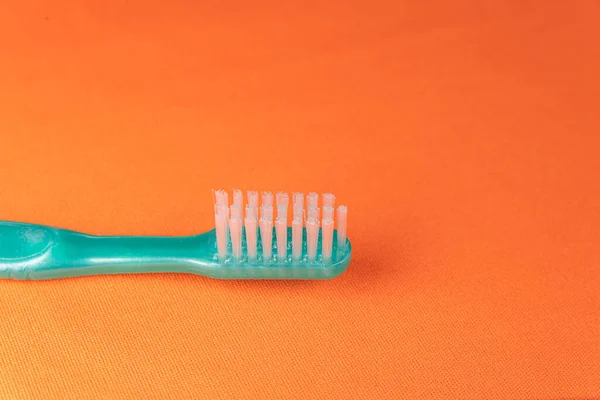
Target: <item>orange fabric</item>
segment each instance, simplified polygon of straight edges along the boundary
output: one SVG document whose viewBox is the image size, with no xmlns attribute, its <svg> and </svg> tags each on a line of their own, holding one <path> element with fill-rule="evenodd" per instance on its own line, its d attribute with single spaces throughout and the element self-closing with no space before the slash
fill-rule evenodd
<svg viewBox="0 0 600 400">
<path fill-rule="evenodd" d="M 599 185 L 600 3 L 592 1 L 417 2 L 255 2 L 219 3 L 191 1 L 12 1 L 0 3 L 0 219 L 34 222 L 102 234 L 189 234 L 211 229 L 211 187 L 333 191 L 349 208 L 349 235 L 355 250 L 350 270 L 338 279 L 321 282 L 230 282 L 185 275 L 109 276 L 38 282 L 0 281 L 0 399 L 174 399 L 600 398 Z"/>
</svg>

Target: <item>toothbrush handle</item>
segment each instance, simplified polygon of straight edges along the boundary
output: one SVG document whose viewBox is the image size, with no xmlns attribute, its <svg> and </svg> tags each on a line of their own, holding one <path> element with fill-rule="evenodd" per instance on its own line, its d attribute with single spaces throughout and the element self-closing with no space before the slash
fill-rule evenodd
<svg viewBox="0 0 600 400">
<path fill-rule="evenodd" d="M 0 278 L 27 279 L 50 279 L 89 275 L 158 272 L 185 272 L 203 274 L 211 271 L 212 255 L 215 245 L 214 230 L 201 235 L 180 237 L 105 236 L 89 235 L 73 231 L 38 225 L 0 221 Z"/>
<path fill-rule="evenodd" d="M 32 278 L 45 279 L 52 277 L 67 277 L 102 274 L 142 273 L 159 272 L 194 272 L 199 264 L 209 256 L 209 234 L 193 236 L 175 237 L 115 236 L 99 236 L 87 235 L 76 232 L 62 231 L 56 247 L 52 249 L 51 256 L 54 262 L 38 266 L 32 274 Z"/>
<path fill-rule="evenodd" d="M 77 262 L 89 264 L 101 262 L 103 263 L 120 264 L 159 263 L 163 260 L 180 260 L 193 256 L 197 240 L 193 237 L 155 237 L 133 236 L 97 236 L 81 234 L 73 232 L 66 232 L 62 234 L 63 249 L 68 252 L 73 262 Z"/>
</svg>

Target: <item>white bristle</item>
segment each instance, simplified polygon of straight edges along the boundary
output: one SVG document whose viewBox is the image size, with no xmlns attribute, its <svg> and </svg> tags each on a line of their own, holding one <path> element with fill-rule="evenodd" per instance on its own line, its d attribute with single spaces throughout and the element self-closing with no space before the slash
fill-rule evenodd
<svg viewBox="0 0 600 400">
<path fill-rule="evenodd" d="M 262 205 L 260 208 L 260 219 L 265 219 L 269 221 L 273 222 L 273 209 L 272 205 Z"/>
<path fill-rule="evenodd" d="M 284 218 L 277 218 L 276 223 L 276 233 L 277 247 L 278 261 L 283 262 L 287 259 L 287 220 Z"/>
<path fill-rule="evenodd" d="M 272 220 L 273 219 L 269 220 L 265 218 L 260 218 L 260 225 L 261 241 L 263 252 L 263 260 L 265 264 L 269 263 L 271 259 L 272 255 L 272 242 L 273 224 Z"/>
<path fill-rule="evenodd" d="M 323 261 L 326 262 L 331 261 L 332 251 L 333 236 L 334 226 L 333 219 L 329 218 L 325 219 L 324 217 L 322 224 L 322 251 Z"/>
<path fill-rule="evenodd" d="M 237 260 L 241 259 L 242 251 L 242 221 L 241 217 L 232 215 L 231 219 L 229 221 L 229 228 L 231 237 L 232 247 L 232 251 L 233 257 Z"/>
<path fill-rule="evenodd" d="M 258 192 L 256 191 L 248 191 L 247 194 L 248 200 L 248 204 L 256 208 L 258 208 L 259 202 Z"/>
<path fill-rule="evenodd" d="M 226 258 L 227 250 L 227 218 L 226 214 L 217 212 L 215 215 L 215 225 L 217 242 L 218 254 L 219 258 L 222 260 Z"/>
<path fill-rule="evenodd" d="M 293 194 L 294 203 L 293 201 L 293 218 L 295 219 L 297 218 L 302 219 L 303 217 L 304 199 L 304 195 L 305 194 L 297 192 Z"/>
<path fill-rule="evenodd" d="M 319 229 L 319 223 L 317 219 L 308 217 L 306 224 L 307 238 L 307 251 L 308 261 L 315 261 L 316 257 L 317 246 Z"/>
<path fill-rule="evenodd" d="M 334 215 L 334 209 L 330 206 L 324 206 L 323 209 L 322 218 L 324 222 L 326 219 L 330 219 L 333 223 Z"/>
<path fill-rule="evenodd" d="M 289 197 L 288 193 L 282 192 L 280 192 L 276 194 L 276 201 L 278 206 L 281 205 L 285 204 L 287 206 L 289 203 Z"/>
<path fill-rule="evenodd" d="M 289 201 L 289 195 L 286 193 L 280 193 L 282 192 L 276 194 L 277 210 L 278 211 L 277 216 L 279 218 L 285 218 L 285 221 L 287 225 L 287 216 Z"/>
<path fill-rule="evenodd" d="M 253 219 L 258 219 L 257 213 L 257 209 L 255 208 L 251 204 L 247 204 L 245 207 L 246 213 L 246 217 L 255 218 Z"/>
<path fill-rule="evenodd" d="M 342 249 L 346 244 L 347 230 L 347 206 L 342 205 L 337 208 L 337 235 L 338 249 Z"/>
<path fill-rule="evenodd" d="M 273 205 L 273 196 L 271 192 L 263 192 L 262 195 L 262 205 Z"/>
<path fill-rule="evenodd" d="M 257 219 L 258 219 L 258 213 L 259 201 L 258 192 L 256 191 L 248 191 L 247 193 L 248 201 L 248 205 L 254 210 L 254 214 Z M 246 212 L 248 212 L 248 208 L 246 208 Z"/>
<path fill-rule="evenodd" d="M 287 258 L 287 213 L 289 201 L 289 195 L 286 193 L 280 192 L 276 194 L 277 212 L 277 218 L 275 224 L 276 229 L 276 233 L 278 260 L 282 262 Z"/>
<path fill-rule="evenodd" d="M 234 204 L 230 206 L 230 218 L 239 218 L 241 221 L 242 217 L 242 207 L 237 204 Z"/>
<path fill-rule="evenodd" d="M 218 190 L 214 192 L 215 198 L 215 204 L 218 205 L 223 205 L 228 206 L 228 194 L 226 191 L 222 190 Z"/>
<path fill-rule="evenodd" d="M 254 208 L 248 204 L 246 209 L 250 208 L 252 210 L 249 214 L 247 211 L 245 221 L 246 244 L 248 257 L 248 261 L 252 261 L 256 260 L 257 254 L 257 221 L 256 216 L 254 213 Z"/>
<path fill-rule="evenodd" d="M 319 220 L 319 208 L 309 206 L 307 216 L 308 218 L 312 218 L 318 220 Z"/>
<path fill-rule="evenodd" d="M 295 217 L 292 222 L 292 255 L 294 260 L 296 261 L 300 260 L 302 253 L 303 234 L 302 225 L 302 218 L 300 217 L 297 218 Z"/>
<path fill-rule="evenodd" d="M 221 204 L 217 204 L 214 206 L 215 210 L 215 214 L 224 215 L 227 219 L 229 216 L 229 209 L 227 205 Z"/>
<path fill-rule="evenodd" d="M 233 192 L 233 204 L 237 205 L 241 208 L 239 209 L 243 209 L 243 192 L 240 190 L 235 189 Z"/>
<path fill-rule="evenodd" d="M 302 220 L 303 218 L 303 208 L 299 205 L 294 205 L 293 212 L 293 219 L 298 219 Z"/>
<path fill-rule="evenodd" d="M 287 214 L 288 210 L 287 209 L 287 205 L 278 205 L 277 208 L 277 216 L 278 220 L 280 218 L 284 219 L 286 224 L 287 224 Z"/>
<path fill-rule="evenodd" d="M 329 206 L 330 207 L 334 208 L 335 204 L 335 197 L 334 195 L 330 193 L 327 193 L 322 195 L 322 203 L 323 207 Z"/>
<path fill-rule="evenodd" d="M 295 207 L 299 205 L 302 207 L 303 207 L 304 203 L 304 194 L 299 192 L 294 192 L 293 195 L 293 206 Z"/>
<path fill-rule="evenodd" d="M 318 208 L 318 194 L 314 192 L 312 192 L 308 194 L 307 199 L 307 207 L 308 209 L 313 208 Z"/>
</svg>

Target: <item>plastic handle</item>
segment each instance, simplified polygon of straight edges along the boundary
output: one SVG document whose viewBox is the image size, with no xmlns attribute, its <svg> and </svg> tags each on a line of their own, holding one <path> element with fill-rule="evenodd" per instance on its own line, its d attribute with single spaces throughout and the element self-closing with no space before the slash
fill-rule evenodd
<svg viewBox="0 0 600 400">
<path fill-rule="evenodd" d="M 183 237 L 154 237 L 132 236 L 92 236 L 69 231 L 61 233 L 61 239 L 58 246 L 53 250 L 53 256 L 63 264 L 63 268 L 70 269 L 69 275 L 73 276 L 71 269 L 81 266 L 92 269 L 94 273 L 114 273 L 179 272 L 189 272 L 194 265 L 201 263 L 202 259 L 210 257 L 208 246 L 209 235 L 203 235 Z"/>
<path fill-rule="evenodd" d="M 8 222 L 0 222 L 0 277 L 19 279 L 46 279 L 100 274 L 144 273 L 151 272 L 188 272 L 197 273 L 211 263 L 211 236 L 210 231 L 202 235 L 182 237 L 105 236 L 97 236 L 43 226 Z"/>
</svg>

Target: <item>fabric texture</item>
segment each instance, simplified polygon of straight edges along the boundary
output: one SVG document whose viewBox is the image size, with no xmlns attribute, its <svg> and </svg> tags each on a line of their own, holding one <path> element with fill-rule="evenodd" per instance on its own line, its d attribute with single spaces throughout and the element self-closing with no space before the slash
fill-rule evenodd
<svg viewBox="0 0 600 400">
<path fill-rule="evenodd" d="M 0 2 L 0 219 L 39 223 L 99 234 L 188 235 L 213 228 L 211 188 L 333 192 L 349 209 L 349 235 L 354 247 L 353 261 L 345 275 L 323 282 L 223 281 L 181 274 L 109 276 L 38 282 L 0 281 L 0 399 L 600 399 L 599 186 L 600 4 L 596 1 L 397 1 L 383 2 L 19 1 Z"/>
</svg>

